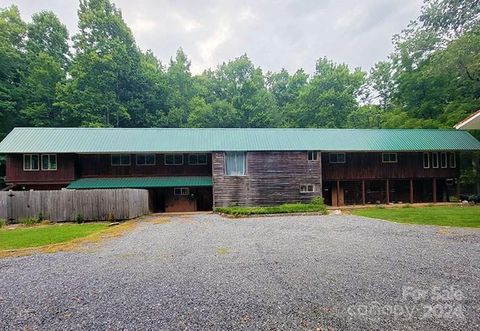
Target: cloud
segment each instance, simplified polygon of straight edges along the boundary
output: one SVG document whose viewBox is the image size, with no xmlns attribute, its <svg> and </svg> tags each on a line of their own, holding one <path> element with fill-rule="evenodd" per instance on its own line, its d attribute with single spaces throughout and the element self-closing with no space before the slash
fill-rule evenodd
<svg viewBox="0 0 480 331">
<path fill-rule="evenodd" d="M 241 1 L 225 0 L 113 0 L 122 11 L 123 17 L 132 30 L 141 49 L 151 49 L 164 64 L 169 61 L 179 47 L 183 48 L 192 61 L 192 70 L 196 73 L 247 53 L 256 65 L 266 70 L 277 71 L 284 67 L 291 72 L 301 67 L 309 72 L 313 72 L 316 60 L 321 57 L 326 56 L 337 62 L 341 62 L 367 70 L 378 61 L 385 59 L 392 50 L 391 37 L 402 29 L 420 13 L 421 0 L 279 0 L 275 1 L 261 0 L 245 0 Z M 72 32 L 76 32 L 76 13 L 78 5 L 77 1 L 53 0 L 0 0 L 0 8 L 13 3 L 18 5 L 25 20 L 39 10 L 51 9 L 56 13 Z"/>
</svg>

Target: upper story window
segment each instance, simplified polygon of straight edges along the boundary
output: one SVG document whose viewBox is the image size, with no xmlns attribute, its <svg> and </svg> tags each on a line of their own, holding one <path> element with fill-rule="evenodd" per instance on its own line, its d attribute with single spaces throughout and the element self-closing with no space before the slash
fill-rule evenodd
<svg viewBox="0 0 480 331">
<path fill-rule="evenodd" d="M 318 159 L 318 153 L 315 151 L 308 151 L 307 153 L 307 157 L 308 161 L 317 161 Z"/>
<path fill-rule="evenodd" d="M 454 152 L 450 152 L 449 155 L 449 160 L 450 168 L 456 168 L 456 156 Z"/>
<path fill-rule="evenodd" d="M 115 154 L 111 155 L 111 165 L 114 166 L 127 166 L 131 165 L 131 156 L 128 154 Z"/>
<path fill-rule="evenodd" d="M 440 155 L 440 164 L 441 168 L 447 168 L 448 166 L 448 161 L 447 154 L 446 152 L 442 152 Z"/>
<path fill-rule="evenodd" d="M 424 153 L 423 154 L 423 168 L 426 168 L 424 169 L 430 168 L 430 159 L 429 154 L 430 153 L 426 152 Z"/>
<path fill-rule="evenodd" d="M 398 161 L 398 157 L 397 153 L 382 153 L 382 163 L 397 163 Z"/>
<path fill-rule="evenodd" d="M 435 152 L 431 154 L 431 162 L 432 168 L 439 168 L 439 156 L 438 152 Z"/>
<path fill-rule="evenodd" d="M 38 171 L 39 169 L 39 155 L 37 154 L 24 154 L 23 157 L 23 170 L 28 171 Z"/>
<path fill-rule="evenodd" d="M 329 153 L 329 163 L 334 164 L 342 163 L 346 163 L 346 154 L 344 153 Z"/>
<path fill-rule="evenodd" d="M 42 170 L 50 171 L 54 171 L 57 170 L 57 155 L 55 154 L 42 154 L 41 157 L 42 163 L 41 168 L 42 166 Z"/>
<path fill-rule="evenodd" d="M 207 163 L 207 154 L 189 154 L 188 157 L 188 161 L 189 165 L 206 165 Z"/>
<path fill-rule="evenodd" d="M 136 164 L 139 165 L 156 165 L 155 154 L 137 154 L 136 157 Z"/>
<path fill-rule="evenodd" d="M 241 176 L 245 175 L 246 171 L 246 153 L 244 152 L 226 152 L 225 155 L 225 169 L 226 175 L 231 176 Z"/>
<path fill-rule="evenodd" d="M 167 154 L 165 155 L 164 164 L 167 165 L 183 165 L 184 163 L 184 158 L 183 154 Z"/>
</svg>

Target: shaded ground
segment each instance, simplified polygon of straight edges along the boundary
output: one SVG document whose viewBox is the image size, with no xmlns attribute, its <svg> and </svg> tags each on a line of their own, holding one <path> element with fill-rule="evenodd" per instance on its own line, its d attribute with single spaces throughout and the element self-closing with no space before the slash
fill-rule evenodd
<svg viewBox="0 0 480 331">
<path fill-rule="evenodd" d="M 231 220 L 208 214 L 172 218 L 169 223 L 143 222 L 130 233 L 78 252 L 63 252 L 0 260 L 0 329 L 97 330 L 220 329 L 319 330 L 372 329 L 403 330 L 477 330 L 480 326 L 480 231 L 476 229 L 456 229 L 405 225 L 366 219 L 355 216 L 316 216 L 274 217 Z"/>
</svg>

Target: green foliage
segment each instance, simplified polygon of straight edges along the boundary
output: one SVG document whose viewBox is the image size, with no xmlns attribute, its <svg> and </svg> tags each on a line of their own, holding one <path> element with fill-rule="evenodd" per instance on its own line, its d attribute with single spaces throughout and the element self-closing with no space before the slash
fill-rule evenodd
<svg viewBox="0 0 480 331">
<path fill-rule="evenodd" d="M 75 221 L 77 224 L 81 224 L 85 222 L 84 218 L 82 214 L 78 214 L 75 219 Z"/>
<path fill-rule="evenodd" d="M 0 219 L 0 229 L 6 226 L 7 223 L 5 219 Z"/>
<path fill-rule="evenodd" d="M 41 219 L 34 217 L 30 217 L 22 219 L 19 222 L 25 226 L 32 226 L 41 223 L 42 221 Z"/>
<path fill-rule="evenodd" d="M 255 215 L 274 214 L 297 213 L 305 213 L 312 212 L 322 214 L 326 214 L 327 212 L 326 207 L 321 197 L 313 199 L 311 203 L 291 203 L 274 206 L 243 207 L 242 206 L 220 207 L 215 209 L 216 212 L 236 216 L 244 216 Z"/>
<path fill-rule="evenodd" d="M 71 39 L 64 24 L 50 10 L 34 14 L 30 23 L 23 22 L 16 6 L 0 9 L 0 139 L 15 126 L 149 127 L 322 127 L 375 128 L 449 128 L 480 107 L 480 0 L 424 0 L 421 15 L 394 39 L 395 51 L 387 58 L 377 63 L 368 73 L 325 58 L 318 59 L 314 74 L 309 76 L 302 68 L 291 74 L 286 70 L 264 73 L 246 54 L 197 75 L 191 73 L 191 62 L 181 47 L 168 63 L 162 64 L 151 51 L 142 52 L 137 46 L 132 32 L 123 19 L 121 11 L 109 0 L 80 0 L 78 12 L 78 32 Z"/>
</svg>

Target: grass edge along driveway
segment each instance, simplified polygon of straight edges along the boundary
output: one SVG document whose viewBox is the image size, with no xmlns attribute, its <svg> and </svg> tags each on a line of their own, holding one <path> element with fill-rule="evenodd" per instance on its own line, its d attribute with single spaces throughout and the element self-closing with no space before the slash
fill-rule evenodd
<svg viewBox="0 0 480 331">
<path fill-rule="evenodd" d="M 102 231 L 108 228 L 108 223 L 93 223 L 73 224 L 69 223 L 67 224 L 60 224 L 42 225 L 30 227 L 18 227 L 13 229 L 5 228 L 0 229 L 0 251 L 42 247 L 48 245 L 63 243 L 76 239 L 83 238 Z"/>
<path fill-rule="evenodd" d="M 480 227 L 480 206 L 466 206 L 461 205 L 457 206 L 439 206 L 417 207 L 385 208 L 378 207 L 376 208 L 356 209 L 350 210 L 353 215 L 386 220 L 401 223 L 405 223 L 423 225 L 432 225 L 458 227 Z"/>
</svg>

